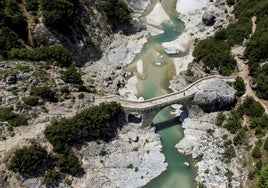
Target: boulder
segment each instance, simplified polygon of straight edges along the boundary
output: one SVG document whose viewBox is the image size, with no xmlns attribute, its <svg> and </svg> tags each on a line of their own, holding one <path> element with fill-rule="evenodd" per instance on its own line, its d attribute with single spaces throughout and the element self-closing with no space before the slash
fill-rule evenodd
<svg viewBox="0 0 268 188">
<path fill-rule="evenodd" d="M 139 139 L 139 137 L 137 133 L 130 131 L 128 133 L 129 140 L 133 142 L 137 142 Z"/>
<path fill-rule="evenodd" d="M 16 84 L 17 80 L 17 76 L 15 75 L 8 75 L 5 80 L 6 80 L 6 83 L 9 84 Z"/>
<path fill-rule="evenodd" d="M 202 19 L 203 23 L 207 26 L 211 26 L 215 23 L 216 19 L 215 14 L 214 16 L 214 12 L 210 11 L 207 11 L 203 14 Z"/>
<path fill-rule="evenodd" d="M 228 110 L 235 104 L 236 98 L 236 90 L 224 82 L 222 81 L 215 81 L 204 86 L 195 94 L 194 99 L 195 104 L 197 104 L 200 108 L 206 112 L 210 112 L 222 110 Z"/>
</svg>

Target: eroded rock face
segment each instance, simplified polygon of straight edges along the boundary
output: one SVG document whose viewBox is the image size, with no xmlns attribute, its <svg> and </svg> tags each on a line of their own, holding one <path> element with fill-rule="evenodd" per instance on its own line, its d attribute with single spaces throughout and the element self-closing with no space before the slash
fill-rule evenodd
<svg viewBox="0 0 268 188">
<path fill-rule="evenodd" d="M 217 82 L 213 82 L 206 85 L 197 92 L 194 97 L 194 101 L 200 108 L 206 112 L 210 112 L 222 110 L 227 110 L 231 108 L 234 104 L 236 99 L 236 90 L 224 82 L 222 81 L 215 81 Z"/>
</svg>

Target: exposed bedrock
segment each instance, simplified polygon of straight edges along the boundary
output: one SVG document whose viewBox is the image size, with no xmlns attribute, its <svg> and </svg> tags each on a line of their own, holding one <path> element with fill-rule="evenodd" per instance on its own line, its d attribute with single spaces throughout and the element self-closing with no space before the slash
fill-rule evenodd
<svg viewBox="0 0 268 188">
<path fill-rule="evenodd" d="M 203 87 L 195 94 L 194 99 L 195 104 L 197 104 L 200 108 L 206 112 L 210 112 L 222 110 L 228 110 L 235 104 L 236 98 L 236 90 L 224 82 L 222 81 L 216 81 L 206 85 Z"/>
</svg>

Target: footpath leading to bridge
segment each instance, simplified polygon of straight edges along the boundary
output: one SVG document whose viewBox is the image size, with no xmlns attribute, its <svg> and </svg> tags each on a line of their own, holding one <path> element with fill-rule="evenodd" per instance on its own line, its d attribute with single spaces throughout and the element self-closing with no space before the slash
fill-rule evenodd
<svg viewBox="0 0 268 188">
<path fill-rule="evenodd" d="M 234 82 L 236 77 L 234 76 L 226 76 L 214 75 L 212 76 L 204 77 L 191 84 L 185 88 L 179 91 L 150 99 L 142 101 L 135 101 L 124 99 L 119 96 L 107 96 L 94 99 L 97 105 L 102 102 L 108 102 L 115 101 L 121 104 L 127 117 L 130 113 L 137 112 L 142 115 L 142 122 L 143 126 L 150 125 L 154 116 L 161 110 L 166 107 L 173 104 L 179 104 L 186 105 L 191 103 L 196 92 L 200 90 L 200 88 L 206 84 L 217 81 Z"/>
</svg>

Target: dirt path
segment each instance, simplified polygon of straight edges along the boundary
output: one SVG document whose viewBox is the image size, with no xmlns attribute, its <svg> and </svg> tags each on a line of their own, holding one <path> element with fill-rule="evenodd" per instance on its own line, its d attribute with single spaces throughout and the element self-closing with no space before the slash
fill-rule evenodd
<svg viewBox="0 0 268 188">
<path fill-rule="evenodd" d="M 32 33 L 32 28 L 34 27 L 35 23 L 33 16 L 30 14 L 29 13 L 26 9 L 27 8 L 23 5 L 25 4 L 20 4 L 19 6 L 21 10 L 26 17 L 27 21 L 28 39 L 28 43 L 30 46 L 34 46 L 34 39 Z"/>
<path fill-rule="evenodd" d="M 237 61 L 237 64 L 239 72 L 235 75 L 242 77 L 244 80 L 246 85 L 246 89 L 245 96 L 250 96 L 254 97 L 255 100 L 261 103 L 265 110 L 265 113 L 268 114 L 268 101 L 261 99 L 260 99 L 256 96 L 256 92 L 250 87 L 250 81 L 252 78 L 253 77 L 249 76 L 249 72 L 248 65 L 244 63 L 246 62 L 235 55 L 236 54 L 240 51 L 244 51 L 246 47 L 239 45 L 237 46 L 232 47 L 231 52 L 234 56 L 236 61 Z M 256 16 L 255 16 L 251 18 L 252 22 L 252 31 L 251 35 L 255 32 L 257 27 L 256 22 Z"/>
</svg>

